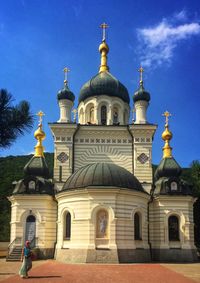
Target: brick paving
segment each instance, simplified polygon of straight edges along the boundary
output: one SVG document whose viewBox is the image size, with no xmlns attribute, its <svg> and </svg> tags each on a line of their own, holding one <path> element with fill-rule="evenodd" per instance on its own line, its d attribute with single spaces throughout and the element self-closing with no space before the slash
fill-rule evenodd
<svg viewBox="0 0 200 283">
<path fill-rule="evenodd" d="M 17 274 L 21 263 L 6 263 L 5 260 L 0 260 L 0 277 L 1 283 L 14 283 L 23 282 L 26 280 L 31 283 L 37 283 L 44 282 L 52 283 L 56 282 L 75 283 L 112 283 L 110 282 L 119 283 L 168 283 L 191 283 L 200 282 L 200 274 L 199 274 L 200 264 L 181 264 L 174 265 L 166 264 L 122 264 L 118 265 L 88 264 L 67 264 L 55 261 L 54 260 L 40 261 L 33 262 L 33 268 L 29 273 L 29 279 L 21 279 Z M 199 275 L 191 279 L 191 274 Z"/>
</svg>

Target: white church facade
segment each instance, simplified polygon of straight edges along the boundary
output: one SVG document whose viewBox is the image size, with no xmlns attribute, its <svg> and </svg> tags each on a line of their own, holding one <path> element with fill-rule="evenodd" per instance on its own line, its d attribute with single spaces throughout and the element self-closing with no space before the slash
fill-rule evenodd
<svg viewBox="0 0 200 283">
<path fill-rule="evenodd" d="M 13 193 L 9 198 L 11 205 L 11 221 L 10 256 L 14 249 L 21 247 L 26 239 L 30 239 L 33 247 L 37 248 L 39 256 L 43 258 L 53 258 L 66 262 L 75 263 L 92 263 L 96 262 L 107 263 L 165 261 L 196 261 L 196 249 L 194 243 L 193 205 L 194 199 L 191 186 L 181 180 L 181 168 L 172 156 L 172 150 L 170 146 L 172 135 L 169 129 L 168 121 L 169 113 L 165 112 L 166 119 L 165 128 L 162 137 L 164 141 L 163 157 L 154 175 L 152 167 L 152 147 L 153 139 L 157 126 L 148 122 L 147 111 L 150 101 L 150 95 L 144 88 L 142 73 L 144 69 L 140 68 L 141 77 L 139 87 L 133 97 L 136 120 L 130 123 L 130 100 L 128 91 L 124 85 L 110 73 L 107 63 L 108 46 L 104 37 L 99 48 L 101 59 L 99 73 L 84 84 L 80 91 L 78 106 L 78 121 L 71 119 L 75 96 L 70 90 L 66 79 L 63 89 L 58 92 L 58 102 L 60 110 L 60 116 L 57 122 L 49 124 L 54 140 L 54 168 L 53 181 L 49 179 L 48 169 L 43 153 L 42 141 L 45 137 L 41 121 L 34 135 L 38 142 L 35 148 L 35 154 L 24 168 L 24 178 L 16 183 Z"/>
</svg>

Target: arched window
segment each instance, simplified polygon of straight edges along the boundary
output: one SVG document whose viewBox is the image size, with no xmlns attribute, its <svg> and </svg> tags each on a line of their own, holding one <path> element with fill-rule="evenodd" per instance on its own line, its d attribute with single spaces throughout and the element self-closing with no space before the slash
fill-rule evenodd
<svg viewBox="0 0 200 283">
<path fill-rule="evenodd" d="M 177 184 L 174 180 L 172 183 L 171 181 L 171 191 L 177 191 L 178 187 L 177 188 Z"/>
<path fill-rule="evenodd" d="M 104 104 L 101 108 L 101 123 L 102 125 L 106 125 L 107 121 L 107 110 L 105 105 Z"/>
<path fill-rule="evenodd" d="M 66 239 L 70 239 L 71 237 L 71 214 L 68 212 L 67 211 L 65 218 L 65 235 L 64 235 Z"/>
<path fill-rule="evenodd" d="M 134 239 L 136 240 L 140 240 L 142 239 L 141 234 L 141 221 L 139 213 L 135 213 L 134 216 Z"/>
<path fill-rule="evenodd" d="M 168 220 L 168 227 L 169 237 L 169 241 L 178 241 L 180 240 L 179 233 L 179 221 L 178 217 L 173 215 L 174 216 L 170 216 Z"/>
<path fill-rule="evenodd" d="M 90 110 L 90 121 L 88 121 L 92 124 L 94 124 L 94 107 L 91 107 Z"/>
<path fill-rule="evenodd" d="M 100 209 L 102 210 L 98 211 L 97 215 L 96 224 L 96 238 L 108 238 L 108 224 L 109 226 L 108 219 L 108 212 L 104 209 Z"/>
<path fill-rule="evenodd" d="M 118 114 L 118 109 L 115 107 L 113 110 L 113 124 L 115 125 L 119 123 Z"/>
</svg>

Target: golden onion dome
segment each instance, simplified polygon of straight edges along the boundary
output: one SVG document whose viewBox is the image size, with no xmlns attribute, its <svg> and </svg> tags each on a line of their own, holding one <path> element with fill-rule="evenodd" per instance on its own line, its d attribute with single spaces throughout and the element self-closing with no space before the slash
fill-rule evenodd
<svg viewBox="0 0 200 283">
<path fill-rule="evenodd" d="M 38 140 L 44 140 L 46 136 L 43 130 L 41 129 L 42 125 L 40 124 L 38 128 L 34 133 L 34 137 Z"/>
<path fill-rule="evenodd" d="M 168 141 L 172 139 L 173 136 L 171 131 L 168 129 L 168 124 L 166 127 L 165 125 L 165 130 L 162 134 L 162 138 L 164 141 Z"/>
<path fill-rule="evenodd" d="M 106 51 L 107 54 L 109 52 L 109 48 L 105 41 L 104 41 L 100 44 L 99 49 L 100 54 L 102 51 Z"/>
</svg>

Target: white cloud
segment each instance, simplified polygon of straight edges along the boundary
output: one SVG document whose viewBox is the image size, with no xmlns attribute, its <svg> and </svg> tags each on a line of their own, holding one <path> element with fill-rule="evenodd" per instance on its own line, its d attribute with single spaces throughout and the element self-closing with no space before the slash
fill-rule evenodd
<svg viewBox="0 0 200 283">
<path fill-rule="evenodd" d="M 140 53 L 140 59 L 143 66 L 149 67 L 153 65 L 155 67 L 160 65 L 164 63 L 170 63 L 174 53 L 176 47 L 181 41 L 186 40 L 195 35 L 200 35 L 200 24 L 196 22 L 186 23 L 179 25 L 175 24 L 171 24 L 169 20 L 164 19 L 155 26 L 141 29 L 138 29 L 138 35 L 140 47 L 139 49 Z M 182 19 L 186 18 L 186 12 L 181 11 L 181 12 L 177 14 L 173 17 L 173 21 L 177 18 Z"/>
<path fill-rule="evenodd" d="M 187 20 L 187 14 L 186 10 L 182 9 L 184 10 L 182 10 L 179 12 L 174 14 L 174 17 L 176 20 L 183 21 Z"/>
</svg>

